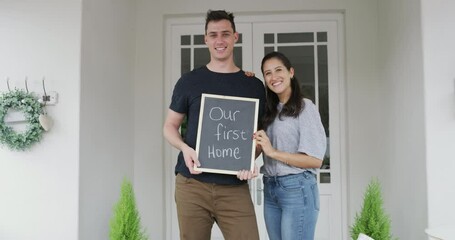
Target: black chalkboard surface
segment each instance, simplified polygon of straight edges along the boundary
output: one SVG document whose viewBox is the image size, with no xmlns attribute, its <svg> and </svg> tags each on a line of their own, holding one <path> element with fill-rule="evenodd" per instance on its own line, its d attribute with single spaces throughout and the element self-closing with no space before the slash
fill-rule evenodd
<svg viewBox="0 0 455 240">
<path fill-rule="evenodd" d="M 201 166 L 195 168 L 195 170 L 207 172 L 236 175 L 238 171 L 246 169 L 252 171 L 254 167 L 255 151 L 255 143 L 252 138 L 253 134 L 257 129 L 258 111 L 259 99 L 227 96 L 208 94 L 202 94 L 196 149 Z"/>
</svg>

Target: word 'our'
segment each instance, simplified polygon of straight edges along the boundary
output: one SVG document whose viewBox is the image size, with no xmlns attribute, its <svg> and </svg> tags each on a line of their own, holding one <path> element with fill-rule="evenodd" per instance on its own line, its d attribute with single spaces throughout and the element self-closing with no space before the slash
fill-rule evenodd
<svg viewBox="0 0 455 240">
<path fill-rule="evenodd" d="M 236 114 L 241 113 L 238 110 L 233 112 L 231 110 L 227 111 L 226 111 L 219 107 L 212 107 L 209 113 L 210 120 L 218 121 L 224 119 L 232 121 L 236 121 Z"/>
</svg>

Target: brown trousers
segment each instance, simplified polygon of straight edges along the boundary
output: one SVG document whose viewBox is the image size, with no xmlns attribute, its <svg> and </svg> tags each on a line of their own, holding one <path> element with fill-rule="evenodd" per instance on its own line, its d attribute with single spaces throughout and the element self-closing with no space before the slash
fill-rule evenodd
<svg viewBox="0 0 455 240">
<path fill-rule="evenodd" d="M 216 222 L 220 228 L 226 240 L 258 240 L 259 236 L 255 213 L 249 190 L 248 184 L 236 185 L 222 185 L 205 183 L 177 174 L 176 181 L 175 198 L 179 223 L 180 235 L 180 240 L 210 240 L 213 223 Z"/>
</svg>

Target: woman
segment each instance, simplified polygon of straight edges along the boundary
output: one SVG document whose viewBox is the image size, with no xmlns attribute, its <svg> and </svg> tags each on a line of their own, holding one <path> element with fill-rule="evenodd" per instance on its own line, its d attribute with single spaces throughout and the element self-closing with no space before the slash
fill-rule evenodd
<svg viewBox="0 0 455 240">
<path fill-rule="evenodd" d="M 267 230 L 270 240 L 292 240 L 303 239 L 307 240 L 314 239 L 314 233 L 319 211 L 319 194 L 316 176 L 318 170 L 321 166 L 326 148 L 326 136 L 318 110 L 311 100 L 303 98 L 298 81 L 294 76 L 294 69 L 286 56 L 278 52 L 273 52 L 268 54 L 263 58 L 261 68 L 266 85 L 267 97 L 266 115 L 263 121 L 265 129 L 256 132 L 254 136 L 260 150 L 262 150 L 264 161 L 261 171 L 264 175 L 264 215 Z"/>
</svg>

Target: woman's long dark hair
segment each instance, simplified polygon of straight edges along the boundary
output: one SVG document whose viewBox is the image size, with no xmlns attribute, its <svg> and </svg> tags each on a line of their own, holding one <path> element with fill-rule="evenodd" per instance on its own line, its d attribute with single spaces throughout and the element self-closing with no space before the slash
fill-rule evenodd
<svg viewBox="0 0 455 240">
<path fill-rule="evenodd" d="M 304 102 L 302 101 L 303 95 L 301 91 L 300 85 L 298 81 L 295 77 L 291 77 L 291 94 L 290 98 L 284 105 L 281 111 L 278 113 L 277 105 L 279 104 L 279 99 L 277 94 L 270 90 L 266 83 L 266 108 L 265 115 L 263 121 L 263 127 L 266 131 L 269 125 L 274 121 L 277 115 L 280 120 L 282 116 L 287 116 L 297 118 L 304 107 Z M 266 61 L 274 58 L 278 60 L 286 67 L 289 72 L 292 67 L 292 65 L 289 59 L 283 54 L 279 52 L 270 52 L 262 59 L 261 68 L 263 74 L 263 66 Z"/>
</svg>

